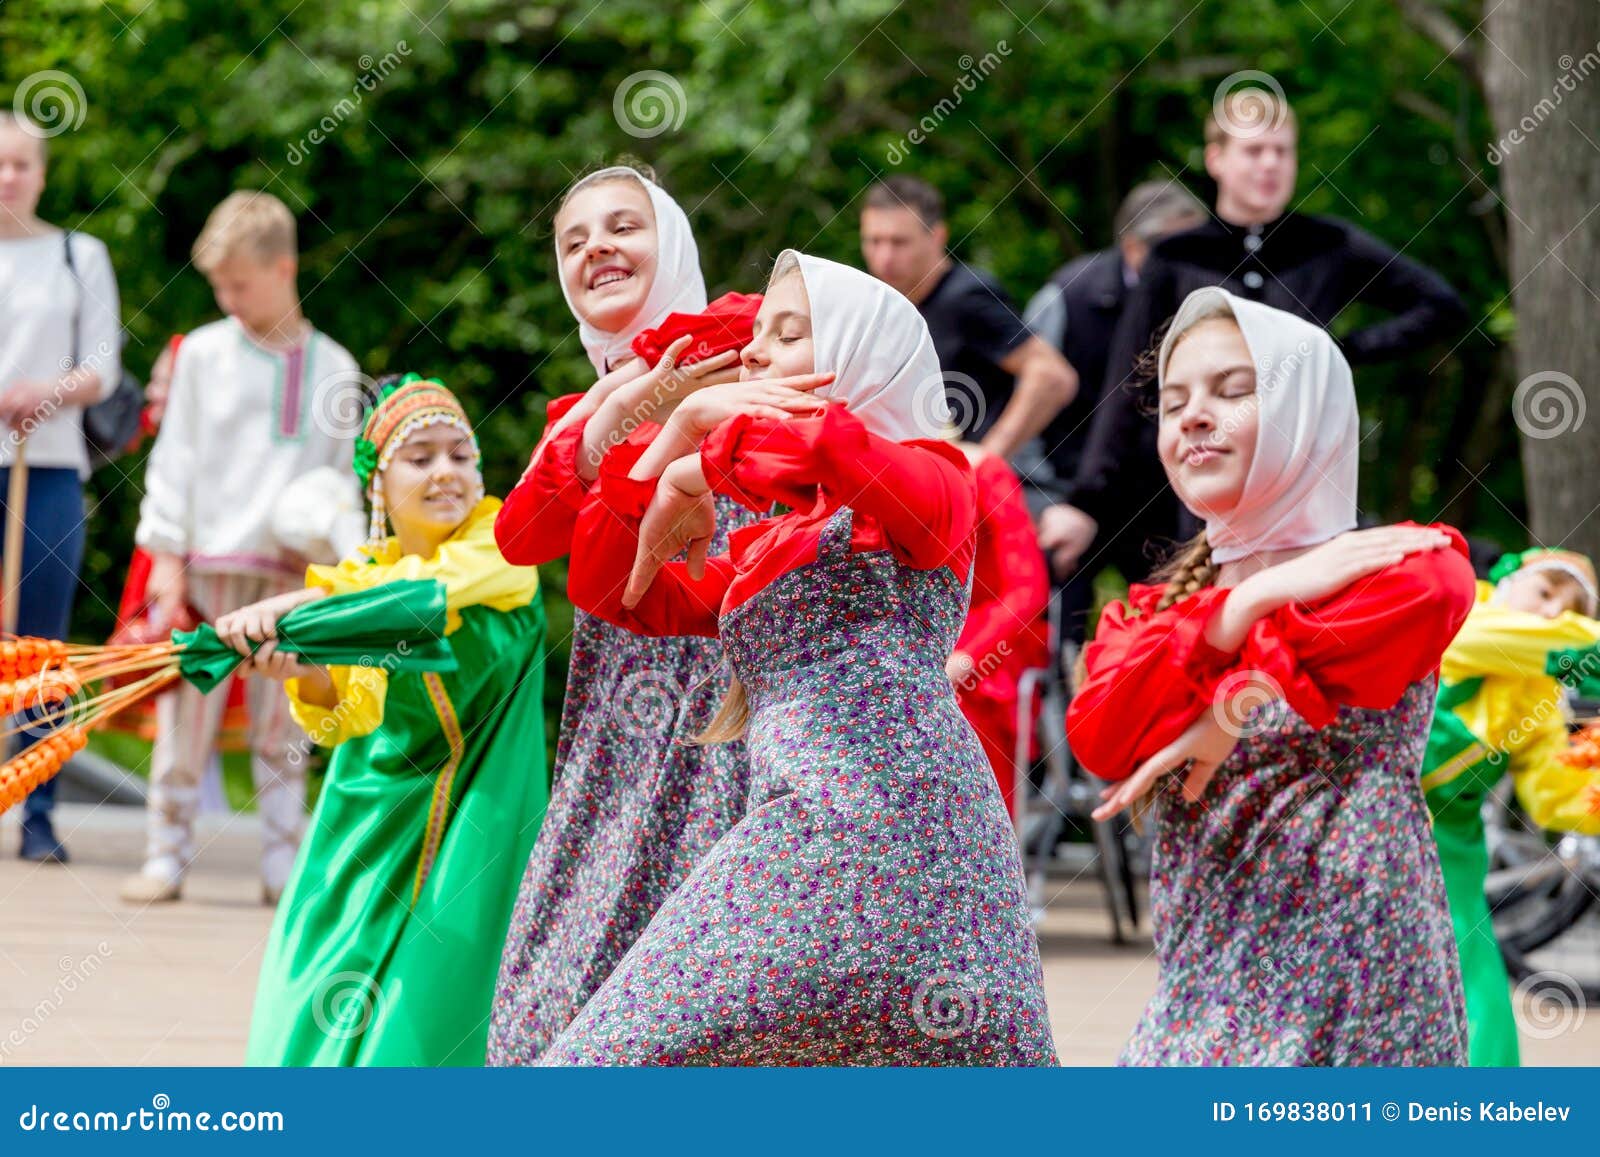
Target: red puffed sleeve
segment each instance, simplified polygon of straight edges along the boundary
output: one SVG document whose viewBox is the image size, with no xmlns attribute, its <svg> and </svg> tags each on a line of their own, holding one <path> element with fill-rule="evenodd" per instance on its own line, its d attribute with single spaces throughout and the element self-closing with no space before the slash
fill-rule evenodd
<svg viewBox="0 0 1600 1157">
<path fill-rule="evenodd" d="M 708 484 L 755 510 L 766 510 L 773 501 L 801 510 L 813 506 L 818 488 L 830 500 L 867 516 L 882 529 L 882 545 L 908 566 L 929 570 L 948 565 L 964 579 L 972 558 L 976 505 L 971 469 L 962 453 L 950 445 L 932 441 L 897 442 L 876 436 L 842 405 L 832 404 L 818 417 L 774 419 L 737 415 L 718 426 L 701 444 L 701 457 Z"/>
<path fill-rule="evenodd" d="M 1206 627 L 1229 593 L 1225 588 L 1207 588 L 1160 612 L 1153 610 L 1163 592 L 1162 586 L 1133 585 L 1127 602 L 1113 602 L 1103 610 L 1095 634 L 1083 652 L 1087 677 L 1077 689 L 1067 711 L 1067 735 L 1072 752 L 1083 766 L 1102 779 L 1125 779 L 1146 759 L 1177 738 L 1209 704 L 1216 686 L 1235 659 L 1204 641 Z"/>
<path fill-rule="evenodd" d="M 1254 623 L 1237 653 L 1227 656 L 1204 641 L 1205 626 L 1229 593 L 1227 589 L 1209 588 L 1162 612 L 1132 618 L 1120 602 L 1107 608 L 1085 656 L 1089 676 L 1068 710 L 1068 737 L 1081 763 L 1101 778 L 1121 779 L 1175 738 L 1208 707 L 1221 681 L 1235 671 L 1265 675 L 1307 724 L 1320 728 L 1332 721 L 1340 705 L 1382 710 L 1393 707 L 1410 685 L 1432 672 L 1473 604 L 1475 587 L 1465 541 L 1452 527 L 1431 524 L 1451 536 L 1449 547 L 1410 555 L 1318 602 L 1284 606 Z M 1132 601 L 1148 610 L 1160 596 L 1160 587 L 1134 587 Z"/>
<path fill-rule="evenodd" d="M 1327 726 L 1341 705 L 1382 710 L 1395 706 L 1410 685 L 1433 672 L 1475 602 L 1475 579 L 1464 538 L 1454 528 L 1437 523 L 1430 526 L 1450 535 L 1450 546 L 1413 554 L 1313 605 L 1290 604 L 1254 623 L 1242 646 L 1236 667 L 1262 672 L 1276 682 L 1290 706 L 1312 727 Z"/>
<path fill-rule="evenodd" d="M 672 561 L 663 566 L 636 608 L 623 608 L 621 601 L 636 556 L 640 522 L 653 497 L 658 480 L 634 480 L 626 476 L 648 445 L 644 440 L 627 442 L 610 450 L 600 466 L 599 477 L 577 520 L 569 563 L 567 593 L 575 606 L 635 633 L 654 636 L 717 635 L 719 611 L 736 570 L 726 555 L 708 558 L 705 577 L 697 582 L 689 577 L 685 563 Z"/>
<path fill-rule="evenodd" d="M 1049 600 L 1049 582 L 1033 523 L 1021 494 L 1019 480 L 1002 458 L 991 456 L 982 460 L 976 469 L 978 520 L 971 608 L 956 649 L 973 657 L 992 653 L 1005 641 L 1015 653 L 1024 649 L 1019 640 L 1036 628 Z"/>
<path fill-rule="evenodd" d="M 562 418 L 585 396 L 581 392 L 554 399 L 548 405 L 546 432 L 533 453 L 524 475 L 506 498 L 495 521 L 495 539 L 503 557 L 514 565 L 540 565 L 569 554 L 575 525 L 589 487 L 578 475 L 575 460 L 582 443 L 586 422 L 581 420 L 556 430 Z"/>
</svg>

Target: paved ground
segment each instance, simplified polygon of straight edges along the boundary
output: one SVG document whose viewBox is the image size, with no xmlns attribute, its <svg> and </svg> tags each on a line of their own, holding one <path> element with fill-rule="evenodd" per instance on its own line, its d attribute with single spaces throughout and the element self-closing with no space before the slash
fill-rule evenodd
<svg viewBox="0 0 1600 1157">
<path fill-rule="evenodd" d="M 258 965 L 270 922 L 254 873 L 256 829 L 252 818 L 214 819 L 202 825 L 203 848 L 183 903 L 137 911 L 117 900 L 117 882 L 137 862 L 143 817 L 137 809 L 64 804 L 61 819 L 76 861 L 69 868 L 29 866 L 16 861 L 15 815 L 0 820 L 0 1064 L 235 1065 L 241 1062 Z M 1098 888 L 1091 880 L 1056 880 L 1040 936 L 1055 1038 L 1066 1064 L 1112 1063 L 1156 981 L 1148 940 L 1120 948 L 1109 945 Z M 1524 1059 L 1527 1064 L 1600 1064 L 1600 1011 L 1566 1017 L 1548 1039 L 1524 1039 Z"/>
</svg>

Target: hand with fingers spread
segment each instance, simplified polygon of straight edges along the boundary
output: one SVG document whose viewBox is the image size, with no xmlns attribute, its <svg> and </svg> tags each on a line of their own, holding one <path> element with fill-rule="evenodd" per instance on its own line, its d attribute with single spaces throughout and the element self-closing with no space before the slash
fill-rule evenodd
<svg viewBox="0 0 1600 1157">
<path fill-rule="evenodd" d="M 577 458 L 579 474 L 587 481 L 593 480 L 606 453 L 641 425 L 663 419 L 678 403 L 698 390 L 736 380 L 738 369 L 738 351 L 726 351 L 686 366 L 678 364 L 693 339 L 686 334 L 669 346 L 655 367 L 618 385 L 598 405 L 584 430 L 583 451 Z"/>
<path fill-rule="evenodd" d="M 640 523 L 638 547 L 635 562 L 622 598 L 623 607 L 631 609 L 637 606 L 663 565 L 687 551 L 688 577 L 697 581 L 704 577 L 708 547 L 716 528 L 716 511 L 698 454 L 673 461 L 660 476 L 653 498 Z"/>
<path fill-rule="evenodd" d="M 1221 610 L 1207 626 L 1206 640 L 1221 651 L 1232 652 L 1240 647 L 1254 622 L 1281 607 L 1296 603 L 1311 603 L 1332 595 L 1360 580 L 1396 564 L 1409 554 L 1449 547 L 1451 538 L 1436 528 L 1413 526 L 1387 526 L 1345 532 L 1287 561 L 1275 564 L 1248 577 L 1233 588 Z"/>
<path fill-rule="evenodd" d="M 835 380 L 832 373 L 815 373 L 779 379 L 739 381 L 707 387 L 694 393 L 679 403 L 649 447 L 630 472 L 631 477 L 646 479 L 658 476 L 670 462 L 696 452 L 702 440 L 714 429 L 730 418 L 740 414 L 776 419 L 816 413 L 827 404 L 813 393 Z"/>
<path fill-rule="evenodd" d="M 1171 772 L 1184 772 L 1183 793 L 1185 799 L 1192 802 L 1198 799 L 1221 765 L 1232 753 L 1239 740 L 1238 728 L 1228 726 L 1226 705 L 1219 704 L 1201 713 L 1177 739 L 1147 759 L 1126 779 L 1101 791 L 1102 803 L 1092 812 L 1094 820 L 1106 820 L 1130 807 L 1151 791 L 1162 777 Z"/>
</svg>

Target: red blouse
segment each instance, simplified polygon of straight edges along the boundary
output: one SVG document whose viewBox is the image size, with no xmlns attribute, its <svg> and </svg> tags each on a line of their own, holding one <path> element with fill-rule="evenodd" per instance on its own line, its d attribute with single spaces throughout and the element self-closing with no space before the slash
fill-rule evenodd
<svg viewBox="0 0 1600 1157">
<path fill-rule="evenodd" d="M 974 469 L 979 514 L 970 611 L 956 648 L 976 660 L 996 653 L 1003 642 L 1009 648 L 1010 665 L 1019 670 L 1046 664 L 1048 647 L 1044 615 L 1051 588 L 1031 518 L 1021 495 L 1020 481 L 1002 458 L 985 455 Z"/>
<path fill-rule="evenodd" d="M 505 500 L 495 521 L 495 538 L 504 559 L 514 565 L 541 565 L 569 554 L 578 515 L 588 495 L 589 487 L 577 474 L 576 457 L 582 444 L 585 425 L 581 420 L 556 433 L 557 424 L 585 395 L 581 392 L 555 398 L 548 404 L 546 432 L 533 453 L 524 475 Z"/>
<path fill-rule="evenodd" d="M 1089 675 L 1067 709 L 1067 731 L 1072 750 L 1082 764 L 1102 779 L 1120 780 L 1177 737 L 1210 705 L 1219 684 L 1234 672 L 1259 671 L 1282 688 L 1284 700 L 1313 728 L 1327 726 L 1341 705 L 1384 710 L 1397 703 L 1409 685 L 1433 672 L 1474 602 L 1475 584 L 1464 538 L 1452 527 L 1430 524 L 1451 536 L 1451 547 L 1414 554 L 1312 605 L 1290 604 L 1255 622 L 1237 653 L 1227 655 L 1205 642 L 1204 631 L 1230 590 L 1209 587 L 1158 613 L 1153 610 L 1165 587 L 1135 583 L 1127 601 L 1107 605 L 1084 656 Z"/>
<path fill-rule="evenodd" d="M 816 561 L 824 524 L 841 506 L 853 510 L 852 553 L 886 550 L 911 567 L 930 570 L 947 565 L 963 582 L 971 568 L 976 513 L 971 468 L 954 447 L 935 441 L 896 442 L 873 435 L 844 406 L 835 404 L 816 417 L 777 420 L 738 415 L 722 424 L 701 443 L 701 460 L 710 488 L 760 512 L 780 502 L 791 511 L 731 532 L 728 554 L 708 558 L 705 577 L 695 582 L 681 561 L 665 565 L 636 608 L 624 609 L 620 600 L 635 559 L 640 521 L 654 494 L 657 480 L 632 480 L 626 475 L 643 451 L 645 438 L 613 448 L 602 464 L 592 498 L 578 517 L 567 588 L 574 605 L 644 635 L 717 635 L 719 616 L 737 607 L 782 575 Z"/>
</svg>

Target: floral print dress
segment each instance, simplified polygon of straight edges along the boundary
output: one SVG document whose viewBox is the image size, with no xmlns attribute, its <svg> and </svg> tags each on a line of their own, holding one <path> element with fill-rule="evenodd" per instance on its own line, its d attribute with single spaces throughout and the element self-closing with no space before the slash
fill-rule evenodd
<svg viewBox="0 0 1600 1157">
<path fill-rule="evenodd" d="M 672 896 L 615 972 L 543 1058 L 544 1064 L 702 1064 L 1051 1065 L 1055 1055 L 1012 828 L 982 749 L 961 714 L 943 668 L 966 614 L 966 590 L 948 569 L 916 570 L 883 553 L 851 554 L 849 510 L 841 510 L 827 524 L 816 563 L 783 576 L 723 619 L 723 642 L 749 697 L 752 788 L 748 813 Z"/>
<path fill-rule="evenodd" d="M 1243 722 L 1246 734 L 1198 802 L 1186 802 L 1175 789 L 1162 794 L 1155 808 L 1150 906 L 1160 970 L 1159 986 L 1120 1058 L 1129 1065 L 1460 1065 L 1466 1060 L 1466 1020 L 1454 936 L 1426 806 L 1416 780 L 1432 717 L 1435 682 L 1431 677 L 1413 684 L 1388 712 L 1344 707 L 1330 725 L 1313 730 L 1280 699 L 1261 706 Z"/>
<path fill-rule="evenodd" d="M 489 1065 L 531 1065 L 601 985 L 664 901 L 743 813 L 748 785 L 748 763 L 742 742 L 701 748 L 686 743 L 708 724 L 729 685 L 729 669 L 717 639 L 701 637 L 644 637 L 577 612 L 548 813 L 526 865 L 500 964 L 488 1041 Z M 580 422 L 550 438 L 509 500 L 496 529 L 502 553 L 518 561 L 543 562 L 566 553 L 584 494 L 572 466 L 584 429 Z M 720 501 L 717 546 L 725 549 L 728 530 L 755 521 L 754 513 L 727 499 Z M 550 422 L 554 427 L 580 394 L 551 405 Z"/>
<path fill-rule="evenodd" d="M 1159 610 L 1164 587 L 1135 584 L 1126 601 L 1108 605 L 1084 657 L 1087 674 L 1068 711 L 1068 736 L 1078 760 L 1103 779 L 1124 779 L 1207 712 L 1216 711 L 1238 743 L 1194 803 L 1181 798 L 1182 773 L 1164 777 L 1154 800 L 1151 908 L 1160 973 L 1158 986 L 1121 1059 L 1140 1065 L 1460 1065 L 1466 1061 L 1466 1019 L 1449 909 L 1418 773 L 1428 741 L 1439 660 L 1473 603 L 1473 574 L 1460 533 L 1443 526 L 1451 546 L 1411 555 L 1318 601 L 1281 607 L 1255 622 L 1236 653 L 1223 653 L 1205 639 L 1208 625 L 1230 591 L 1212 586 Z"/>
</svg>

